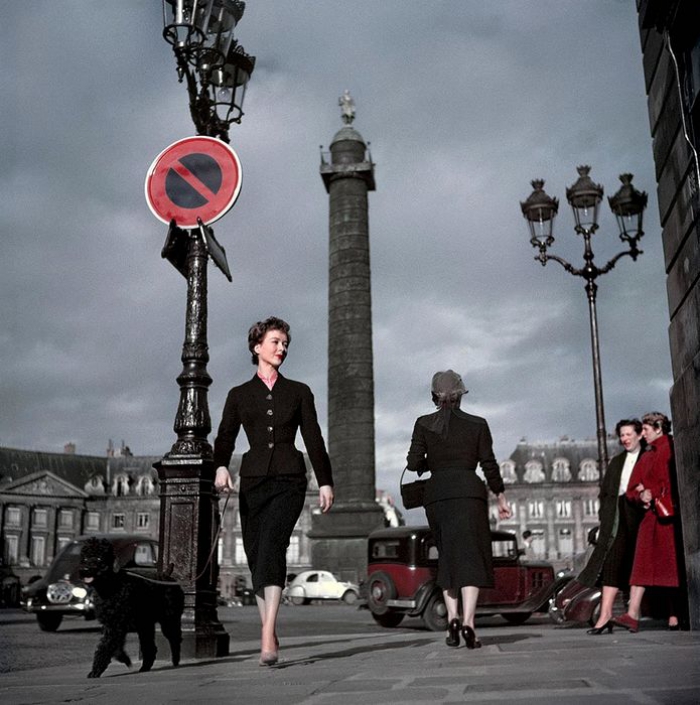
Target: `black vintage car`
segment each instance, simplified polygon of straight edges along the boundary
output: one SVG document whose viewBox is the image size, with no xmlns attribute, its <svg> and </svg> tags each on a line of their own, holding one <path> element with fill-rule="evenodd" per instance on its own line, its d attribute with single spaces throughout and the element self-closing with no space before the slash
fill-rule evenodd
<svg viewBox="0 0 700 705">
<path fill-rule="evenodd" d="M 133 535 L 98 534 L 89 536 L 83 536 L 69 543 L 57 554 L 45 575 L 22 588 L 20 603 L 24 610 L 36 615 L 39 627 L 44 631 L 57 631 L 65 615 L 77 615 L 89 620 L 95 617 L 92 595 L 92 589 L 79 579 L 78 570 L 81 547 L 88 538 L 105 538 L 113 544 L 115 551 L 117 568 L 125 568 L 154 579 L 157 575 L 158 542 L 148 537 Z"/>
<path fill-rule="evenodd" d="M 447 628 L 446 610 L 441 591 L 435 582 L 438 553 L 431 531 L 426 525 L 375 530 L 368 538 L 368 578 L 365 584 L 367 604 L 376 622 L 385 627 L 395 627 L 406 617 L 421 617 L 427 628 L 438 632 Z M 554 571 L 551 564 L 541 561 L 527 561 L 523 559 L 524 551 L 518 547 L 516 534 L 505 531 L 491 531 L 495 581 L 494 588 L 480 590 L 476 616 L 500 614 L 505 620 L 516 624 L 524 622 L 535 612 L 546 611 L 555 581 Z"/>
</svg>

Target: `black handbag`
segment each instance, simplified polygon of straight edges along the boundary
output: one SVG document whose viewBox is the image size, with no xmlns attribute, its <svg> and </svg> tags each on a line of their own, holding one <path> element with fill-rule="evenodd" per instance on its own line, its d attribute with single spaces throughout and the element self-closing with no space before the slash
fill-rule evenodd
<svg viewBox="0 0 700 705">
<path fill-rule="evenodd" d="M 427 484 L 427 480 L 418 480 L 404 484 L 403 478 L 407 468 L 404 468 L 400 481 L 400 489 L 403 505 L 406 509 L 410 509 L 423 506 L 424 502 L 425 489 Z"/>
</svg>

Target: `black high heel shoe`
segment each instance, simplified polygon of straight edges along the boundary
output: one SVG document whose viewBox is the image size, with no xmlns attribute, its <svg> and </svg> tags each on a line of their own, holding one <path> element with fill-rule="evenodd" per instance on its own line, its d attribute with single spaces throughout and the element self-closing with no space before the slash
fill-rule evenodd
<svg viewBox="0 0 700 705">
<path fill-rule="evenodd" d="M 481 648 L 482 645 L 480 641 L 478 640 L 474 631 L 470 626 L 462 626 L 462 635 L 465 641 L 467 649 L 474 649 Z"/>
<path fill-rule="evenodd" d="M 612 619 L 600 627 L 595 627 L 587 630 L 587 634 L 592 635 L 600 635 L 607 631 L 608 634 L 614 633 L 613 632 L 614 623 Z"/>
<path fill-rule="evenodd" d="M 452 647 L 458 647 L 460 642 L 460 623 L 458 619 L 454 619 L 449 622 L 448 627 L 448 635 L 445 641 L 446 645 Z"/>
</svg>

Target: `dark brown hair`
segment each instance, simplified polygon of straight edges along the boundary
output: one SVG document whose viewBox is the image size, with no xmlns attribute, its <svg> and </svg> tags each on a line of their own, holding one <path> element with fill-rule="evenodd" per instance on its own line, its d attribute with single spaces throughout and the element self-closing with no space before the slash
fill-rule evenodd
<svg viewBox="0 0 700 705">
<path fill-rule="evenodd" d="M 288 343 L 291 343 L 290 325 L 281 319 L 276 317 L 269 317 L 263 321 L 259 321 L 251 326 L 248 333 L 248 345 L 252 358 L 252 364 L 258 365 L 258 356 L 254 351 L 255 346 L 261 343 L 267 333 L 271 330 L 278 330 L 286 334 Z"/>
<path fill-rule="evenodd" d="M 638 436 L 642 431 L 642 422 L 636 418 L 631 419 L 623 419 L 618 422 L 615 427 L 616 435 L 620 437 L 621 428 L 624 426 L 632 426 Z"/>
</svg>

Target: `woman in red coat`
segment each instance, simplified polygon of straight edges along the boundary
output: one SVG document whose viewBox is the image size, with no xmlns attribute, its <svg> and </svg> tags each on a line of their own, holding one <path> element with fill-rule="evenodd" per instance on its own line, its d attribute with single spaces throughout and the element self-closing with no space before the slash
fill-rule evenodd
<svg viewBox="0 0 700 705">
<path fill-rule="evenodd" d="M 672 493 L 673 444 L 670 434 L 671 421 L 660 412 L 652 412 L 642 417 L 642 433 L 647 443 L 647 449 L 641 456 L 631 475 L 626 494 L 629 500 L 640 504 L 645 511 L 638 533 L 633 567 L 630 577 L 630 600 L 627 613 L 613 619 L 614 623 L 633 632 L 638 631 L 641 603 L 646 587 L 678 588 L 679 584 L 674 518 L 662 518 L 654 505 L 656 499 L 665 495 L 670 504 Z M 678 629 L 678 618 L 672 611 L 668 623 L 670 629 Z"/>
</svg>

